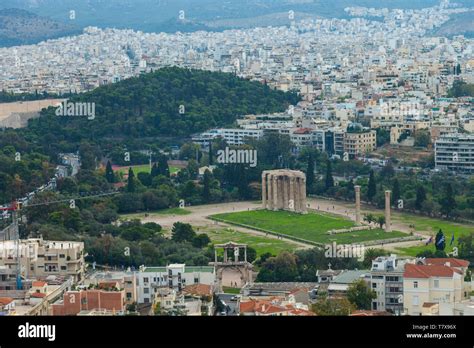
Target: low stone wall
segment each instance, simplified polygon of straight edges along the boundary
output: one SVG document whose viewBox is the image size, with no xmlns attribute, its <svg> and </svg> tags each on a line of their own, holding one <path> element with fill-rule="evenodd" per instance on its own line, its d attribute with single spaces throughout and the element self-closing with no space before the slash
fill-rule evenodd
<svg viewBox="0 0 474 348">
<path fill-rule="evenodd" d="M 332 230 L 327 231 L 326 234 L 331 235 L 337 234 L 348 233 L 356 231 L 362 231 L 375 229 L 377 228 L 372 226 L 366 225 L 362 226 L 357 226 L 346 229 Z"/>
</svg>

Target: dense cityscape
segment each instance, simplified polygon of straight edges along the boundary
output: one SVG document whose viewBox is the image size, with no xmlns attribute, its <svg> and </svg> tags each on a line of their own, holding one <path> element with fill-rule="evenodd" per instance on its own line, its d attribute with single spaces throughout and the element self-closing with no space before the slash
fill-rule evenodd
<svg viewBox="0 0 474 348">
<path fill-rule="evenodd" d="M 439 36 L 435 30 L 460 15 L 471 14 L 474 8 L 444 0 L 435 6 L 413 9 L 346 7 L 343 18 L 304 18 L 299 12 L 289 11 L 287 25 L 224 30 L 167 33 L 87 26 L 80 35 L 56 38 L 34 44 L 0 48 L 0 316 L 336 316 L 474 316 L 474 49 L 474 36 L 464 35 Z M 188 13 L 182 10 L 177 20 L 185 20 Z"/>
</svg>

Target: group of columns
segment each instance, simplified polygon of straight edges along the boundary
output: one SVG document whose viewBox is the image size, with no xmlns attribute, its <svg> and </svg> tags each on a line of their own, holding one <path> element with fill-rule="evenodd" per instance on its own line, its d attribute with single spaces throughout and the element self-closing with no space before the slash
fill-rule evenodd
<svg viewBox="0 0 474 348">
<path fill-rule="evenodd" d="M 302 213 L 307 213 L 306 192 L 306 178 L 303 172 L 288 170 L 274 170 L 272 171 L 264 171 L 262 174 L 262 204 L 264 209 L 275 210 L 287 210 Z"/>
<path fill-rule="evenodd" d="M 391 222 L 391 191 L 386 189 L 385 194 L 385 230 L 386 232 L 390 232 L 392 231 Z M 357 224 L 361 224 L 362 220 L 361 219 L 361 203 L 360 196 L 361 188 L 358 184 L 357 186 L 354 186 L 355 192 L 356 222 Z"/>
</svg>

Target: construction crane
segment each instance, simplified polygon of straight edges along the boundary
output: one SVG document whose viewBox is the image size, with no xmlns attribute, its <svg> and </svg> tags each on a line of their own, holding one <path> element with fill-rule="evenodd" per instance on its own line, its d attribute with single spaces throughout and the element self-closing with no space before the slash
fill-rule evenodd
<svg viewBox="0 0 474 348">
<path fill-rule="evenodd" d="M 53 201 L 47 201 L 30 204 L 28 202 L 22 203 L 15 201 L 10 204 L 10 206 L 4 207 L 0 207 L 0 211 L 6 211 L 11 212 L 12 220 L 12 224 L 6 228 L 13 231 L 13 239 L 15 240 L 17 261 L 16 266 L 16 284 L 17 290 L 22 290 L 23 287 L 21 279 L 21 263 L 20 246 L 21 242 L 19 234 L 19 212 L 23 209 L 25 209 L 33 207 L 44 206 L 52 204 L 65 203 L 78 200 L 97 198 L 113 195 L 120 193 L 121 192 L 113 190 L 115 191 L 103 192 L 97 192 L 81 193 L 80 196 L 72 197 L 65 199 Z"/>
</svg>

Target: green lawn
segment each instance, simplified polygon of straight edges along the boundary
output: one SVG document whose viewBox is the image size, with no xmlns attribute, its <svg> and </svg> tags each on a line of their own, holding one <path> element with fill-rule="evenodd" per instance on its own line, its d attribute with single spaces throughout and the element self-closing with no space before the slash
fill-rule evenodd
<svg viewBox="0 0 474 348">
<path fill-rule="evenodd" d="M 240 294 L 241 289 L 240 288 L 224 287 L 223 288 L 223 292 L 227 294 L 233 294 L 237 295 Z"/>
<path fill-rule="evenodd" d="M 127 214 L 123 214 L 119 217 L 129 219 L 144 219 L 147 213 L 148 217 L 168 215 L 186 215 L 191 214 L 191 211 L 181 208 L 168 208 L 170 209 L 157 210 L 159 211 L 146 212 Z"/>
<path fill-rule="evenodd" d="M 135 175 L 136 175 L 143 172 L 144 173 L 149 173 L 151 172 L 149 164 L 143 164 L 145 165 L 126 166 L 120 167 L 114 171 L 116 172 L 123 175 L 128 173 L 129 168 L 132 167 L 133 170 Z M 176 167 L 170 166 L 169 169 L 171 174 L 177 173 L 180 169 Z"/>
<path fill-rule="evenodd" d="M 298 248 L 295 244 L 281 240 L 276 239 L 263 236 L 254 235 L 242 232 L 236 231 L 230 228 L 220 228 L 222 229 L 199 230 L 199 231 L 207 234 L 210 238 L 213 244 L 219 244 L 226 243 L 230 241 L 238 243 L 246 244 L 256 250 L 258 256 L 268 252 L 275 256 L 284 251 L 293 251 Z"/>
<path fill-rule="evenodd" d="M 440 229 L 444 232 L 446 241 L 446 252 L 452 252 L 452 248 L 458 244 L 458 237 L 474 232 L 474 227 L 473 225 L 458 223 L 450 221 L 414 215 L 412 214 L 396 213 L 393 217 L 393 221 L 400 222 L 410 225 L 414 225 L 414 228 L 417 232 L 426 234 L 428 239 L 430 235 L 434 236 Z M 414 256 L 419 253 L 426 250 L 435 250 L 435 247 L 433 243 L 426 245 L 423 242 L 416 246 L 396 249 L 398 251 L 403 255 Z M 452 246 L 450 245 L 451 239 L 454 233 L 455 240 Z"/>
<path fill-rule="evenodd" d="M 329 243 L 334 241 L 338 243 L 344 244 L 401 237 L 407 236 L 407 234 L 395 231 L 387 233 L 380 229 L 357 231 L 332 235 L 325 234 L 328 230 L 349 228 L 355 226 L 354 222 L 348 219 L 331 214 L 311 212 L 305 215 L 282 211 L 278 211 L 256 210 L 257 211 L 250 211 L 231 213 L 213 215 L 212 217 L 224 220 L 227 222 L 241 224 L 266 230 L 284 235 L 291 236 L 319 243 Z"/>
</svg>

